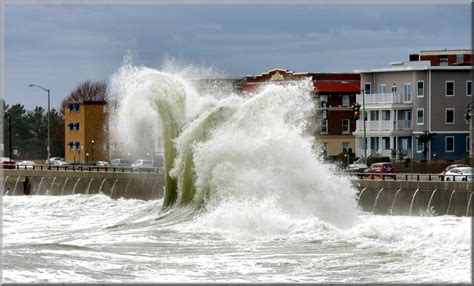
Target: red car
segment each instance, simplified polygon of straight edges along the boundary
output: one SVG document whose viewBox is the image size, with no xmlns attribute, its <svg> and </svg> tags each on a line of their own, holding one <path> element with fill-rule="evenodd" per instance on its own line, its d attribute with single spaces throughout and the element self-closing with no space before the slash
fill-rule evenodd
<svg viewBox="0 0 474 286">
<path fill-rule="evenodd" d="M 465 167 L 470 167 L 470 166 L 463 164 L 454 164 L 447 166 L 444 171 L 442 171 L 439 175 L 440 180 L 443 181 L 445 180 L 445 176 L 446 172 L 447 172 L 454 168 Z"/>
<path fill-rule="evenodd" d="M 378 174 L 392 174 L 396 173 L 396 169 L 392 164 L 392 163 L 387 162 L 383 162 L 381 163 L 373 163 L 369 168 L 364 171 L 370 178 L 374 178 L 374 176 L 378 176 Z M 389 175 L 391 176 L 386 176 L 395 179 L 396 175 Z"/>
<path fill-rule="evenodd" d="M 10 163 L 10 158 L 4 157 L 1 160 L 1 168 L 4 169 L 15 169 L 16 167 L 16 162 L 13 160 L 12 159 Z"/>
</svg>

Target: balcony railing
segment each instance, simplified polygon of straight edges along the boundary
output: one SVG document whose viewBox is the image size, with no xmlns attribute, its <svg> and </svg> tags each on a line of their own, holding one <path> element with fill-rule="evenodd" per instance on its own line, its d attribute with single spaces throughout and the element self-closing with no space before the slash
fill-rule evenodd
<svg viewBox="0 0 474 286">
<path fill-rule="evenodd" d="M 378 93 L 374 94 L 365 94 L 365 104 L 367 105 L 380 104 L 411 104 L 411 96 L 393 93 Z M 362 94 L 357 94 L 356 98 L 357 102 L 362 103 L 363 101 Z"/>
<path fill-rule="evenodd" d="M 368 155 L 375 154 L 377 154 L 384 157 L 391 157 L 392 155 L 392 154 L 391 150 L 373 148 L 367 150 Z M 411 158 L 411 153 L 412 155 L 411 149 L 405 149 L 404 156 L 404 158 Z M 357 149 L 356 152 L 356 156 L 363 156 L 364 154 L 364 150 L 362 149 Z M 397 152 L 397 157 L 395 158 L 399 158 Z"/>
<path fill-rule="evenodd" d="M 379 120 L 375 121 L 366 121 L 366 131 L 408 131 L 412 129 L 412 121 L 410 120 L 397 120 L 399 121 L 391 120 Z M 358 120 L 356 126 L 356 131 L 363 131 L 363 120 Z"/>
</svg>

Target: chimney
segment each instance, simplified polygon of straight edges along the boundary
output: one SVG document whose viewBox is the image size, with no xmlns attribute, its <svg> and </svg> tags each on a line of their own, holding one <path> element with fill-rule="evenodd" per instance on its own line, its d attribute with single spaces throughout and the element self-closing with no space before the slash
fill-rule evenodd
<svg viewBox="0 0 474 286">
<path fill-rule="evenodd" d="M 419 61 L 419 54 L 410 54 L 409 57 L 409 61 Z"/>
</svg>

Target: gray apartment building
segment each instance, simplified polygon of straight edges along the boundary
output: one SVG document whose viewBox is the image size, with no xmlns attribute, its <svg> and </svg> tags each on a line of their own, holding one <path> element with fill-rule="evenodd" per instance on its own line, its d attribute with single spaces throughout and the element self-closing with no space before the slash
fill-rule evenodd
<svg viewBox="0 0 474 286">
<path fill-rule="evenodd" d="M 364 92 L 358 95 L 356 101 L 362 105 L 365 100 L 366 119 L 365 126 L 367 149 L 367 155 L 377 153 L 382 156 L 390 156 L 392 149 L 404 151 L 406 157 L 413 158 L 419 160 L 423 159 L 423 144 L 417 139 L 425 130 L 436 134 L 428 147 L 428 159 L 451 160 L 463 159 L 469 156 L 470 143 L 469 132 L 469 125 L 465 120 L 464 115 L 467 106 L 472 100 L 471 50 L 442 50 L 438 51 L 422 51 L 418 54 L 410 55 L 410 61 L 391 63 L 390 67 L 384 68 L 354 71 L 361 73 L 361 88 Z M 364 124 L 362 116 L 356 126 L 356 156 L 364 156 Z"/>
</svg>

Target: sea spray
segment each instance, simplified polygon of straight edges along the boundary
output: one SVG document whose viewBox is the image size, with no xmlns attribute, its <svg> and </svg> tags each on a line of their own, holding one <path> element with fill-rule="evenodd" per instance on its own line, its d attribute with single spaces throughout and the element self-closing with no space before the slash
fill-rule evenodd
<svg viewBox="0 0 474 286">
<path fill-rule="evenodd" d="M 288 85 L 270 85 L 250 97 L 230 93 L 226 96 L 202 95 L 183 77 L 152 69 L 128 66 L 123 68 L 112 79 L 113 90 L 119 102 L 118 119 L 126 128 L 118 128 L 125 135 L 138 123 L 135 118 L 145 118 L 135 113 L 151 107 L 154 114 L 148 118 L 159 122 L 146 125 L 156 124 L 159 131 L 155 133 L 159 138 L 165 161 L 164 167 L 166 172 L 164 206 L 194 204 L 210 214 L 230 202 L 254 202 L 271 200 L 283 214 L 296 218 L 317 217 L 338 226 L 349 226 L 356 217 L 355 191 L 348 178 L 334 175 L 325 164 L 321 163 L 314 152 L 314 138 L 306 133 L 315 108 L 314 101 L 311 97 L 311 81 L 294 82 Z M 250 210 L 238 209 L 227 210 L 231 214 Z"/>
</svg>

